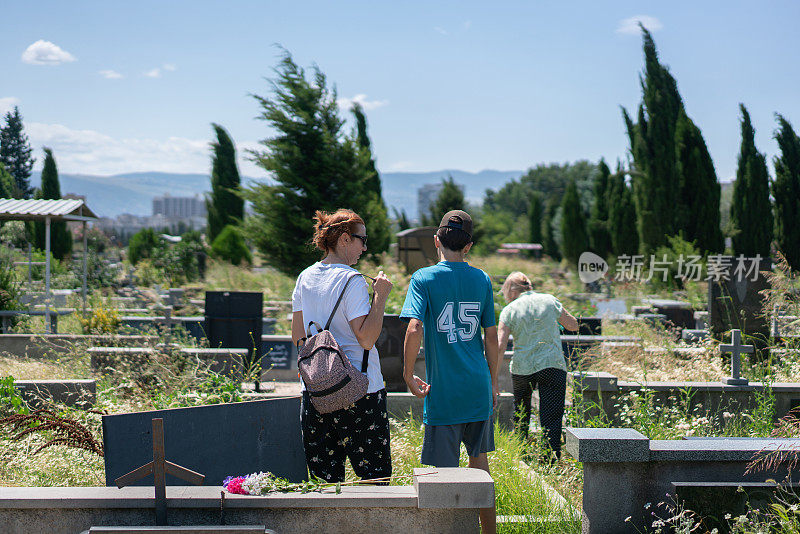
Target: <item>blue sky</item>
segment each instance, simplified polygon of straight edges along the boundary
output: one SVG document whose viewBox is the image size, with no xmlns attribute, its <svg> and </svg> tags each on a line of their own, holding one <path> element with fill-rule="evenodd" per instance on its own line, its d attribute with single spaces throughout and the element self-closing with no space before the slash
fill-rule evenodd
<svg viewBox="0 0 800 534">
<path fill-rule="evenodd" d="M 41 145 L 52 146 L 62 173 L 107 174 L 137 171 L 208 172 L 212 121 L 225 125 L 241 150 L 271 135 L 266 123 L 254 119 L 260 109 L 249 94 L 269 95 L 268 81 L 279 56 L 278 42 L 303 66 L 317 64 L 336 86 L 344 105 L 355 97 L 365 105 L 380 171 L 429 171 L 452 168 L 470 171 L 524 169 L 542 163 L 605 158 L 611 162 L 625 155 L 627 144 L 619 105 L 634 111 L 641 97 L 638 79 L 642 66 L 641 38 L 631 20 L 640 17 L 653 32 L 661 57 L 676 78 L 689 114 L 702 129 L 722 181 L 734 177 L 739 141 L 738 102 L 747 104 L 757 131 L 757 147 L 771 159 L 776 153 L 774 112 L 781 112 L 800 130 L 800 63 L 795 55 L 800 48 L 800 2 L 773 2 L 398 2 L 294 1 L 266 2 L 150 1 L 129 2 L 5 2 L 0 10 L 0 111 L 18 104 L 41 166 Z M 241 172 L 252 177 L 265 175 L 242 157 Z"/>
</svg>

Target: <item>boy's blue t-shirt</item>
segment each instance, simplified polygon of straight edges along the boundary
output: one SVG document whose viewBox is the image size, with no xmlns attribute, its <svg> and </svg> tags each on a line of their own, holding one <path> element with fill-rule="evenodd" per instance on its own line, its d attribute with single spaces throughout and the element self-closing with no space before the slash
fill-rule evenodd
<svg viewBox="0 0 800 534">
<path fill-rule="evenodd" d="M 463 262 L 442 261 L 436 265 L 417 270 L 412 277 L 401 316 L 408 319 L 413 318 L 423 321 L 427 382 L 432 387 L 424 400 L 424 424 L 429 425 L 446 425 L 488 420 L 493 410 L 491 379 L 480 329 L 495 326 L 494 303 L 491 281 L 486 273 Z"/>
</svg>

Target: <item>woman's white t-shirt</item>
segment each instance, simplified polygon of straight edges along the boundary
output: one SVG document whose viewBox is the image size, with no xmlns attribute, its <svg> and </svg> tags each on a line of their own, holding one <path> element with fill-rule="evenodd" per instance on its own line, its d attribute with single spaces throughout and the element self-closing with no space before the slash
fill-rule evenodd
<svg viewBox="0 0 800 534">
<path fill-rule="evenodd" d="M 367 315 L 370 310 L 370 301 L 366 281 L 351 267 L 341 264 L 328 264 L 317 262 L 306 269 L 298 276 L 292 297 L 292 312 L 303 312 L 303 326 L 307 333 L 309 322 L 313 321 L 324 327 L 349 277 L 355 277 L 348 286 L 329 328 L 337 342 L 356 369 L 361 369 L 364 351 L 360 345 L 349 323 L 353 319 Z M 367 374 L 369 380 L 368 393 L 380 391 L 384 386 L 377 349 L 374 346 L 370 349 Z M 311 333 L 317 333 L 317 329 L 312 326 Z"/>
</svg>

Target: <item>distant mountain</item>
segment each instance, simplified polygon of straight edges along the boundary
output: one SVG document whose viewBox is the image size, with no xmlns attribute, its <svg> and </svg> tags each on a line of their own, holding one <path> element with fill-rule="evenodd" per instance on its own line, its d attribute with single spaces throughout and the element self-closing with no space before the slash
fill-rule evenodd
<svg viewBox="0 0 800 534">
<path fill-rule="evenodd" d="M 73 193 L 86 196 L 88 205 L 100 216 L 113 217 L 123 213 L 138 215 L 150 215 L 152 211 L 152 198 L 168 193 L 172 196 L 188 196 L 201 195 L 210 189 L 210 176 L 202 174 L 180 174 L 153 172 L 142 172 L 106 176 L 59 174 L 62 194 Z M 404 209 L 409 217 L 417 218 L 417 189 L 424 184 L 437 183 L 451 175 L 455 182 L 464 186 L 466 199 L 471 203 L 480 203 L 487 188 L 496 189 L 511 179 L 520 177 L 524 171 L 504 171 L 486 170 L 476 173 L 454 170 L 412 173 L 398 172 L 381 174 L 384 198 L 390 208 Z M 264 178 L 242 177 L 244 183 L 268 180 Z M 30 178 L 33 184 L 40 184 L 39 172 Z"/>
</svg>

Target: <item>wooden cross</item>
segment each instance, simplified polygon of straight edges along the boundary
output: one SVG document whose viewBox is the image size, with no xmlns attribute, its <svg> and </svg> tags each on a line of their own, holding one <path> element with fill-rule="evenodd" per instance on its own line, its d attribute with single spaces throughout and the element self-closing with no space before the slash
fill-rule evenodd
<svg viewBox="0 0 800 534">
<path fill-rule="evenodd" d="M 741 353 L 754 353 L 754 345 L 745 345 L 741 344 L 741 332 L 738 328 L 731 331 L 731 344 L 724 344 L 720 345 L 720 353 L 731 353 L 732 357 L 731 370 L 731 377 L 726 379 L 726 383 L 730 385 L 747 385 L 749 380 L 740 376 Z"/>
<path fill-rule="evenodd" d="M 165 460 L 163 418 L 153 418 L 152 423 L 153 447 L 153 461 L 146 464 L 116 479 L 115 482 L 118 488 L 122 488 L 152 474 L 154 478 L 156 525 L 167 526 L 166 493 L 165 475 L 169 474 L 195 485 L 202 485 L 205 476 Z"/>
</svg>

